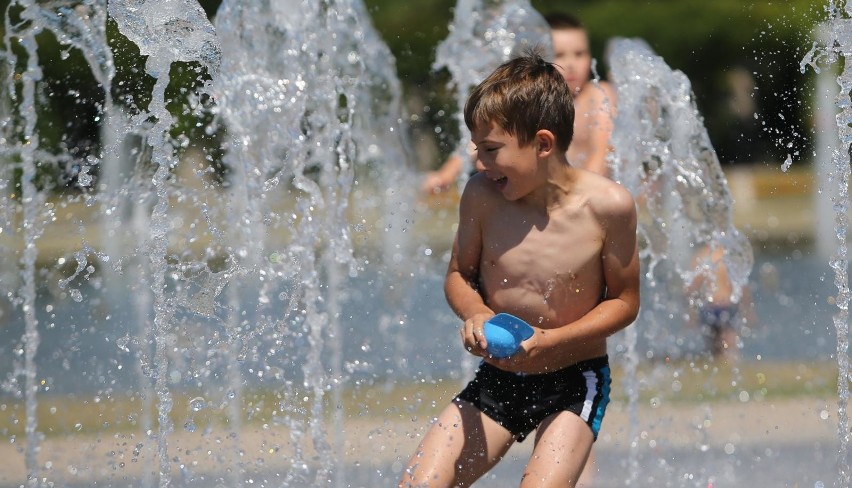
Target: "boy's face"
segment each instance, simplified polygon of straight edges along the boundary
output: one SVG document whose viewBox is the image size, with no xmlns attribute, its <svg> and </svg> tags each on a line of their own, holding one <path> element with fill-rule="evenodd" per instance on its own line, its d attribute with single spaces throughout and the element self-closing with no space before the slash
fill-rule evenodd
<svg viewBox="0 0 852 488">
<path fill-rule="evenodd" d="M 541 173 L 541 166 L 537 154 L 535 141 L 525 146 L 520 146 L 517 138 L 507 132 L 495 123 L 480 124 L 472 132 L 472 140 L 476 147 L 476 166 L 495 186 L 507 200 L 514 201 L 526 195 L 535 189 Z"/>
<path fill-rule="evenodd" d="M 555 57 L 554 61 L 571 90 L 572 94 L 576 94 L 590 79 L 591 67 L 591 57 L 588 38 L 586 31 L 582 29 L 552 29 L 551 34 Z"/>
</svg>

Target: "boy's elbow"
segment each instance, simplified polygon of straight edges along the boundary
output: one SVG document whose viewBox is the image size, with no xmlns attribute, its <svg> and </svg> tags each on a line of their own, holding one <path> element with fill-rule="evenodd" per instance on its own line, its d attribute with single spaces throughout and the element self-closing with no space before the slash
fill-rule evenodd
<svg viewBox="0 0 852 488">
<path fill-rule="evenodd" d="M 625 326 L 632 324 L 637 318 L 639 313 L 640 307 L 640 301 L 638 293 L 624 298 L 624 301 L 626 305 L 626 309 Z"/>
<path fill-rule="evenodd" d="M 633 323 L 638 317 L 639 309 L 638 302 L 635 307 L 630 307 L 627 317 L 627 325 L 629 325 Z"/>
<path fill-rule="evenodd" d="M 445 298 L 448 302 L 451 298 L 451 293 L 452 287 L 450 283 L 450 279 L 446 279 L 444 283 L 443 289 Z"/>
</svg>

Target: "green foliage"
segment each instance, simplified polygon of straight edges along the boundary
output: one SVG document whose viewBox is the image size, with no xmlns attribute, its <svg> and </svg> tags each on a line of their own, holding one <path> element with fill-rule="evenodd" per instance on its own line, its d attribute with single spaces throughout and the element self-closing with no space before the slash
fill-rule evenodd
<svg viewBox="0 0 852 488">
<path fill-rule="evenodd" d="M 434 61 L 435 48 L 448 34 L 448 27 L 452 20 L 452 9 L 455 4 L 455 0 L 432 0 L 426 9 L 422 2 L 401 2 L 397 0 L 365 0 L 374 24 L 396 57 L 397 68 L 401 79 L 406 85 L 419 86 L 430 83 L 433 79 L 430 67 Z"/>
</svg>

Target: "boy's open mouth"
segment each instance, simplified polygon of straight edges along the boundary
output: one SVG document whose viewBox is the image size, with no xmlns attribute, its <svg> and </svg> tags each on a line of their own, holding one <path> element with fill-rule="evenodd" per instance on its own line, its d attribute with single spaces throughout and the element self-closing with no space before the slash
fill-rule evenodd
<svg viewBox="0 0 852 488">
<path fill-rule="evenodd" d="M 494 182 L 498 188 L 502 190 L 506 185 L 508 180 L 507 177 L 503 176 L 498 178 L 493 179 Z"/>
</svg>

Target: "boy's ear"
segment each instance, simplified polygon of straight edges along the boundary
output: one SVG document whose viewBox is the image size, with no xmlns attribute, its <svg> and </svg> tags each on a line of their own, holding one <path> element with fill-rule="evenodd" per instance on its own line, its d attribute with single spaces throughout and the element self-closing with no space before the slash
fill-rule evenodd
<svg viewBox="0 0 852 488">
<path fill-rule="evenodd" d="M 535 141 L 537 152 L 539 157 L 548 157 L 555 149 L 555 136 L 550 130 L 542 129 L 535 133 Z"/>
</svg>

